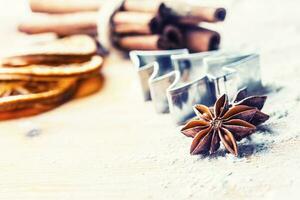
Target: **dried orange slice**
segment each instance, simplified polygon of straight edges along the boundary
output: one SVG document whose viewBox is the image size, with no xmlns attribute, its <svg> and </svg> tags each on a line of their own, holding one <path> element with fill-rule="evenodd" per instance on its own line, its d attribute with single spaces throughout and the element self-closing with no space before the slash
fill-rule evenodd
<svg viewBox="0 0 300 200">
<path fill-rule="evenodd" d="M 0 120 L 7 120 L 20 118 L 27 117 L 39 114 L 53 109 L 59 105 L 55 104 L 46 104 L 48 105 L 42 104 L 37 104 L 30 108 L 26 108 L 17 110 L 0 112 Z"/>
<path fill-rule="evenodd" d="M 37 80 L 32 81 L 30 76 L 9 76 L 0 82 L 0 120 L 6 120 L 26 117 L 36 115 L 53 109 L 60 105 L 71 98 L 81 98 L 92 94 L 98 91 L 103 87 L 104 81 L 103 75 L 99 74 L 94 74 L 87 78 L 79 80 L 78 79 L 70 78 L 59 79 Z M 1 80 L 4 77 L 0 77 Z"/>
<path fill-rule="evenodd" d="M 0 66 L 0 77 L 5 75 L 8 79 L 10 74 L 12 76 L 20 76 L 25 75 L 23 76 L 40 77 L 65 77 L 76 76 L 76 77 L 80 76 L 80 77 L 91 74 L 97 72 L 101 68 L 103 61 L 102 57 L 98 56 L 93 56 L 89 61 L 81 63 L 67 64 L 62 64 L 57 66 L 47 65 L 31 65 L 19 67 L 14 67 Z"/>
<path fill-rule="evenodd" d="M 76 92 L 74 96 L 74 98 L 79 98 L 87 96 L 97 92 L 98 91 L 103 87 L 104 83 L 104 76 L 101 74 L 96 74 L 88 78 L 79 80 L 78 83 L 78 87 Z"/>
<path fill-rule="evenodd" d="M 26 48 L 14 53 L 14 56 L 9 56 L 1 60 L 1 65 L 6 66 L 24 66 L 34 64 L 47 64 L 54 65 L 64 63 L 74 63 L 83 62 L 89 60 L 91 56 L 95 55 L 97 51 L 97 46 L 95 41 L 92 37 L 85 35 L 75 35 L 60 39 L 46 42 L 37 44 Z"/>
<path fill-rule="evenodd" d="M 67 79 L 62 79 L 54 81 L 25 81 L 21 80 L 5 81 L 0 81 L 0 116 L 1 112 L 5 112 L 27 108 L 32 108 L 37 105 L 42 105 L 40 104 L 48 105 L 59 104 L 71 98 L 76 90 L 76 85 L 77 79 L 71 78 Z"/>
</svg>

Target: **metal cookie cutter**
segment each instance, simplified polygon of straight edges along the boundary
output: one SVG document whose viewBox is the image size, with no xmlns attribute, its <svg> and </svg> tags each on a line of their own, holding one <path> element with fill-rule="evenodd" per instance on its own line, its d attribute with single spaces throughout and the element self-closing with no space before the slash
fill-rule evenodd
<svg viewBox="0 0 300 200">
<path fill-rule="evenodd" d="M 174 55 L 171 57 L 177 75 L 172 85 L 166 90 L 169 104 L 170 111 L 175 119 L 176 123 L 180 124 L 185 122 L 195 115 L 191 107 L 196 104 L 203 104 L 211 106 L 219 96 L 225 93 L 231 98 L 235 95 L 238 90 L 247 86 L 247 91 L 251 93 L 259 90 L 262 86 L 261 82 L 259 58 L 259 54 L 249 54 L 229 53 L 218 51 L 214 51 L 212 52 L 198 53 L 186 55 Z"/>
<path fill-rule="evenodd" d="M 145 101 L 153 100 L 156 110 L 160 113 L 164 113 L 169 112 L 168 99 L 167 101 L 166 90 L 174 81 L 175 77 L 175 73 L 171 58 L 172 55 L 181 55 L 188 54 L 188 49 L 181 49 L 177 50 L 173 50 L 151 51 L 130 51 L 130 57 L 136 68 L 138 73 Z"/>
<path fill-rule="evenodd" d="M 145 62 L 143 55 L 145 51 L 134 52 L 130 54 L 134 63 L 141 63 L 145 66 L 140 66 L 138 71 L 143 88 L 145 94 L 150 94 L 153 101 L 158 112 L 166 112 L 170 111 L 174 118 L 177 124 L 183 123 L 195 115 L 192 106 L 199 103 L 210 106 L 215 102 L 216 98 L 226 92 L 231 97 L 241 88 L 247 87 L 248 91 L 253 92 L 261 87 L 259 59 L 259 54 L 244 54 L 218 51 L 190 54 L 185 50 L 179 50 L 173 56 L 171 51 L 163 51 L 147 52 L 149 57 L 151 57 L 151 53 L 155 53 L 149 63 Z M 160 53 L 164 55 L 168 61 L 161 62 L 157 57 Z M 171 57 L 171 65 L 169 62 Z M 179 51 L 186 51 L 182 53 Z M 169 70 L 163 71 L 167 68 Z"/>
</svg>

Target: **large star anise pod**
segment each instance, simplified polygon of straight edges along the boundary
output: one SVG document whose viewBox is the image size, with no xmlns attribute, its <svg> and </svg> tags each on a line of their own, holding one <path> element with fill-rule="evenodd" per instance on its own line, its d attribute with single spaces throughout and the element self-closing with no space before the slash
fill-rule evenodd
<svg viewBox="0 0 300 200">
<path fill-rule="evenodd" d="M 233 102 L 229 103 L 227 94 L 225 94 L 218 99 L 215 104 L 211 109 L 204 105 L 195 105 L 194 110 L 197 115 L 197 117 L 188 122 L 181 130 L 184 135 L 194 138 L 189 152 L 193 155 L 196 154 L 212 154 L 216 152 L 220 146 L 220 141 L 228 151 L 236 156 L 238 155 L 238 151 L 237 142 L 253 133 L 256 129 L 256 126 L 264 122 L 269 119 L 269 116 L 261 111 L 262 108 L 266 100 L 266 96 L 252 96 L 245 98 L 245 90 L 240 90 L 236 96 Z"/>
</svg>

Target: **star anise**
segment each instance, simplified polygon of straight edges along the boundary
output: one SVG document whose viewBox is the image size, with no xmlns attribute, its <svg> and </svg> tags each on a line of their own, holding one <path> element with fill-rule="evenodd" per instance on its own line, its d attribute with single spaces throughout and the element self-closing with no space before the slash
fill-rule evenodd
<svg viewBox="0 0 300 200">
<path fill-rule="evenodd" d="M 181 130 L 184 135 L 194 138 L 189 152 L 193 155 L 196 154 L 212 154 L 216 152 L 220 146 L 220 141 L 228 151 L 236 156 L 238 155 L 238 151 L 237 142 L 253 133 L 258 125 L 269 119 L 269 116 L 261 111 L 267 97 L 265 96 L 252 96 L 245 98 L 245 90 L 240 90 L 236 96 L 233 102 L 229 103 L 227 94 L 225 94 L 218 99 L 213 107 L 209 108 L 204 105 L 195 105 L 194 108 L 197 117 L 188 122 Z"/>
</svg>

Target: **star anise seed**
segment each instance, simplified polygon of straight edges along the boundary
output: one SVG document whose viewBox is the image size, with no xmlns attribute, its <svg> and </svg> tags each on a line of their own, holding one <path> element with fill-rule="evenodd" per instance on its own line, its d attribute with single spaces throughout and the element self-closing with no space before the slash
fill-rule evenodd
<svg viewBox="0 0 300 200">
<path fill-rule="evenodd" d="M 220 141 L 228 151 L 236 156 L 238 155 L 238 151 L 237 142 L 250 135 L 256 130 L 256 126 L 268 120 L 269 116 L 266 114 L 260 111 L 262 108 L 266 100 L 266 96 L 252 96 L 245 98 L 245 91 L 241 89 L 238 93 L 233 103 L 229 103 L 227 94 L 225 94 L 218 99 L 215 104 L 211 109 L 204 105 L 195 105 L 194 108 L 197 117 L 188 122 L 181 130 L 184 135 L 194 138 L 190 150 L 190 154 L 212 154 L 216 152 L 220 146 Z"/>
</svg>

